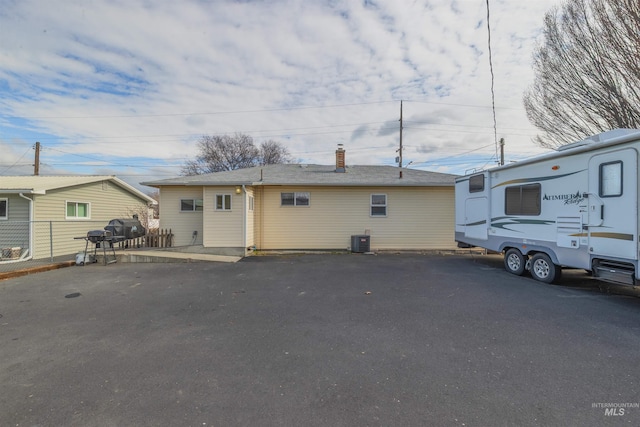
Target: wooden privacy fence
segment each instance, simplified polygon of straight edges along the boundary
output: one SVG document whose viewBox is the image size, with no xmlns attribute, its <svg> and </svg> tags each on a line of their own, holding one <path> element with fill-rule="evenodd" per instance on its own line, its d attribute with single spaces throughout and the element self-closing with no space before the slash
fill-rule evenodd
<svg viewBox="0 0 640 427">
<path fill-rule="evenodd" d="M 118 243 L 118 249 L 133 248 L 140 248 L 144 247 L 153 248 L 168 248 L 173 246 L 173 235 L 171 229 L 158 229 L 160 230 L 153 231 L 143 236 L 122 241 Z"/>
</svg>

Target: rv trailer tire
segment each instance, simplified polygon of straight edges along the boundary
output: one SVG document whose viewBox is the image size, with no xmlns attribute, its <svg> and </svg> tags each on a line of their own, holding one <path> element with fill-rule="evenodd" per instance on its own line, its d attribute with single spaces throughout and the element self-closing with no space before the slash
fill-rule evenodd
<svg viewBox="0 0 640 427">
<path fill-rule="evenodd" d="M 519 250 L 514 248 L 509 248 L 511 249 L 507 250 L 504 256 L 504 262 L 505 268 L 509 273 L 520 276 L 524 273 L 526 264 L 526 258 Z"/>
<path fill-rule="evenodd" d="M 554 264 L 549 256 L 544 253 L 538 253 L 531 259 L 531 269 L 530 271 L 533 278 L 544 283 L 552 283 L 560 279 L 561 273 L 561 267 Z"/>
</svg>

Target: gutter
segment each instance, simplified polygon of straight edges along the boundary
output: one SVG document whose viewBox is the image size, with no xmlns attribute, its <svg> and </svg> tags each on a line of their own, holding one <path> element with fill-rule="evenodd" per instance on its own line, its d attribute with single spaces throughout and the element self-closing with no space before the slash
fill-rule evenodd
<svg viewBox="0 0 640 427">
<path fill-rule="evenodd" d="M 246 187 L 243 183 L 242 185 L 243 197 L 243 231 L 242 229 L 243 248 L 244 256 L 246 256 L 246 252 L 247 244 L 246 240 L 247 232 L 247 196 Z"/>
<path fill-rule="evenodd" d="M 31 194 L 43 195 L 47 192 L 44 190 L 21 189 L 1 189 L 0 187 L 0 193 L 7 194 L 17 194 L 22 196 L 20 197 L 27 198 L 21 195 L 24 193 Z M 32 200 L 30 199 L 26 198 L 28 199 L 26 200 Z"/>
</svg>

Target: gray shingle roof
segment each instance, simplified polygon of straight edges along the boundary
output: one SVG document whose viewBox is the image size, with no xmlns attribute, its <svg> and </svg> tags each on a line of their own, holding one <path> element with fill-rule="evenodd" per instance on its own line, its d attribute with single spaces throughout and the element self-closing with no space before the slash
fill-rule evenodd
<svg viewBox="0 0 640 427">
<path fill-rule="evenodd" d="M 153 187 L 182 185 L 187 186 L 220 185 L 294 185 L 317 186 L 454 186 L 456 175 L 412 169 L 402 169 L 402 178 L 400 178 L 400 168 L 392 166 L 348 166 L 345 173 L 335 172 L 335 166 L 319 165 L 277 164 L 192 176 L 185 176 L 162 180 L 141 183 Z"/>
</svg>

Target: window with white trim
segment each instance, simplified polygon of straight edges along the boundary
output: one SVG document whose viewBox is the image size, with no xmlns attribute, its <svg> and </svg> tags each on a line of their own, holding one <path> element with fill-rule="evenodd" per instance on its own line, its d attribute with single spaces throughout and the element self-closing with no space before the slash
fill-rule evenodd
<svg viewBox="0 0 640 427">
<path fill-rule="evenodd" d="M 201 199 L 181 199 L 180 204 L 180 211 L 183 212 L 187 212 L 202 211 L 203 209 L 203 200 Z"/>
<path fill-rule="evenodd" d="M 66 219 L 90 219 L 90 203 L 86 202 L 66 201 Z"/>
<path fill-rule="evenodd" d="M 254 198 L 253 196 L 249 196 L 248 203 L 248 209 L 249 211 L 253 211 L 254 209 Z"/>
<path fill-rule="evenodd" d="M 370 203 L 370 216 L 378 216 L 385 217 L 387 214 L 387 194 L 371 194 Z"/>
<path fill-rule="evenodd" d="M 232 197 L 231 194 L 216 194 L 216 201 L 215 210 L 220 211 L 230 211 L 231 209 L 231 201 Z"/>
<path fill-rule="evenodd" d="M 288 192 L 286 193 L 281 193 L 281 206 L 310 206 L 310 192 Z"/>
<path fill-rule="evenodd" d="M 0 220 L 7 220 L 8 218 L 8 199 L 6 198 L 0 198 Z"/>
</svg>

